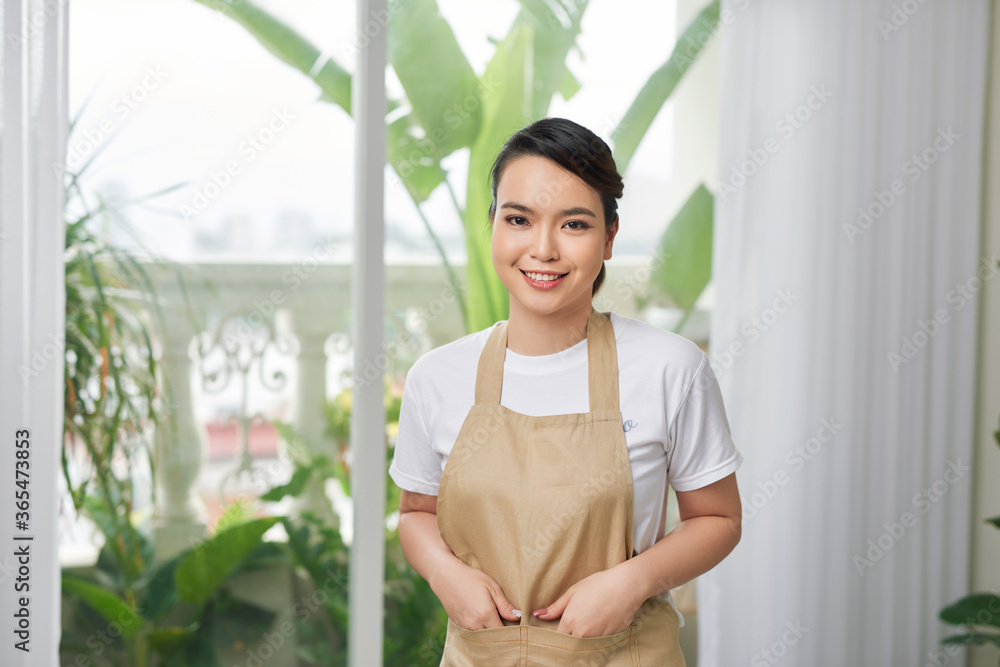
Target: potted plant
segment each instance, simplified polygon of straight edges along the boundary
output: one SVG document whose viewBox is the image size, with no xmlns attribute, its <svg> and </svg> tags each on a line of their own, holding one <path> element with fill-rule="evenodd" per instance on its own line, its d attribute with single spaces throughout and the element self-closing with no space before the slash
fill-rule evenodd
<svg viewBox="0 0 1000 667">
<path fill-rule="evenodd" d="M 939 616 L 941 620 L 949 624 L 962 627 L 962 632 L 945 638 L 941 641 L 946 647 L 968 645 L 992 645 L 1000 648 L 1000 596 L 994 593 L 975 593 L 964 597 L 941 610 Z M 985 520 L 996 528 L 1000 528 L 1000 515 Z M 1000 428 L 992 433 L 996 442 L 1000 447 Z"/>
</svg>

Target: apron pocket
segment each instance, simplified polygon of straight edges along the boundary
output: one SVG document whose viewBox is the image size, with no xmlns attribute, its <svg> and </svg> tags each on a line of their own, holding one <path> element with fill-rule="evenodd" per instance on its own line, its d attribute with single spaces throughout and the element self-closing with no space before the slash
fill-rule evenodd
<svg viewBox="0 0 1000 667">
<path fill-rule="evenodd" d="M 517 667 L 521 665 L 552 667 L 568 666 L 581 667 L 639 667 L 637 632 L 637 624 L 633 623 L 623 631 L 611 635 L 581 638 L 545 628 L 516 625 L 467 631 L 449 620 L 445 649 L 440 667 Z"/>
<path fill-rule="evenodd" d="M 519 663 L 521 652 L 521 627 L 516 625 L 476 630 L 469 630 L 459 627 L 449 618 L 447 625 L 447 637 L 440 667 L 480 667 L 486 665 L 500 667 L 516 667 Z"/>
<path fill-rule="evenodd" d="M 537 665 L 581 665 L 599 667 L 639 667 L 637 632 L 637 625 L 634 621 L 628 628 L 615 634 L 593 637 L 577 637 L 545 628 L 529 627 L 527 643 L 527 652 L 528 664 Z"/>
</svg>

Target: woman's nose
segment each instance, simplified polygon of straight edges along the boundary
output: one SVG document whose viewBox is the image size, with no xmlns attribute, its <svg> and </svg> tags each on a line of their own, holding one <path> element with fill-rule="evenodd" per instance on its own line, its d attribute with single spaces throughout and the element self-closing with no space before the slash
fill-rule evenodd
<svg viewBox="0 0 1000 667">
<path fill-rule="evenodd" d="M 547 228 L 543 225 L 537 225 L 533 231 L 531 242 L 531 256 L 541 261 L 549 261 L 554 259 L 558 259 L 558 245 L 554 231 Z"/>
</svg>

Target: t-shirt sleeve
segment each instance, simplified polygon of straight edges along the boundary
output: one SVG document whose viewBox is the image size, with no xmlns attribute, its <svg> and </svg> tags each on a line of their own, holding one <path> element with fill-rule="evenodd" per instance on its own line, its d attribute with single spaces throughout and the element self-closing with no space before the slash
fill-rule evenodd
<svg viewBox="0 0 1000 667">
<path fill-rule="evenodd" d="M 424 411 L 420 402 L 421 394 L 419 390 L 419 375 L 416 364 L 410 371 L 404 384 L 394 454 L 389 470 L 389 475 L 396 485 L 404 490 L 429 495 L 437 495 L 441 472 L 440 455 L 433 450 L 431 438 L 423 417 Z"/>
<path fill-rule="evenodd" d="M 732 439 L 719 385 L 706 355 L 702 354 L 701 363 L 669 427 L 670 450 L 668 454 L 668 482 L 677 491 L 690 491 L 706 486 L 727 476 L 739 468 L 743 460 Z"/>
</svg>

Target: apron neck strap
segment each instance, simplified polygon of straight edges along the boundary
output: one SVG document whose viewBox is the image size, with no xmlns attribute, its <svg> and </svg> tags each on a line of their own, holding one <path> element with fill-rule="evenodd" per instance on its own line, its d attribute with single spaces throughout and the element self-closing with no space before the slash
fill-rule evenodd
<svg viewBox="0 0 1000 667">
<path fill-rule="evenodd" d="M 609 316 L 592 308 L 587 324 L 588 375 L 590 412 L 619 410 L 619 393 L 617 352 L 613 326 Z M 507 344 L 507 321 L 502 321 L 494 327 L 485 345 L 478 364 L 475 392 L 475 404 L 500 404 L 504 363 Z"/>
</svg>

